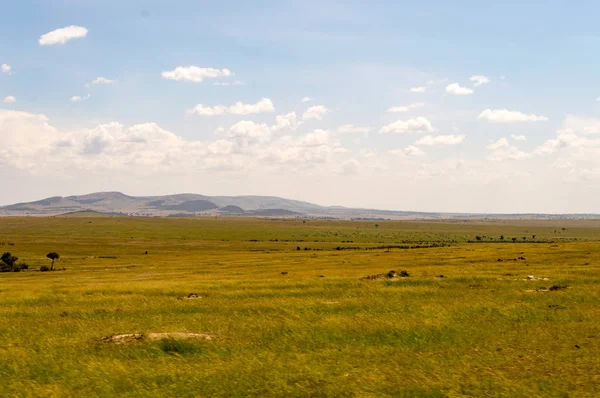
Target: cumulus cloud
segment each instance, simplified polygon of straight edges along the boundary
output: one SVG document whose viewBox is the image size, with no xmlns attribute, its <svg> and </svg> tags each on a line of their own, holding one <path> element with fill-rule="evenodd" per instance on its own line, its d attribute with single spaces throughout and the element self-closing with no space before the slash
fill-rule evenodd
<svg viewBox="0 0 600 398">
<path fill-rule="evenodd" d="M 510 111 L 506 109 L 489 109 L 482 111 L 478 118 L 489 122 L 498 123 L 532 122 L 537 121 L 546 121 L 549 119 L 545 116 L 540 116 L 533 114 L 527 114 L 517 111 Z"/>
<path fill-rule="evenodd" d="M 222 135 L 235 142 L 235 147 L 240 148 L 247 148 L 253 145 L 262 144 L 269 142 L 272 136 L 272 132 L 268 125 L 264 123 L 259 124 L 251 121 L 242 120 L 234 124 L 226 131 Z"/>
<path fill-rule="evenodd" d="M 461 144 L 465 139 L 465 135 L 442 135 L 434 136 L 428 135 L 418 140 L 414 145 L 429 146 L 439 146 L 444 145 L 448 146 Z"/>
<path fill-rule="evenodd" d="M 427 91 L 426 88 L 427 87 L 421 86 L 419 87 L 414 87 L 409 90 L 412 93 L 425 93 Z"/>
<path fill-rule="evenodd" d="M 393 155 L 413 157 L 422 156 L 425 154 L 422 150 L 417 147 L 411 145 L 403 149 L 399 149 L 391 150 L 388 152 Z"/>
<path fill-rule="evenodd" d="M 229 77 L 234 74 L 228 69 L 202 68 L 195 66 L 180 66 L 171 71 L 162 72 L 161 76 L 166 79 L 171 80 L 200 83 L 207 78 Z"/>
<path fill-rule="evenodd" d="M 511 138 L 516 141 L 526 141 L 527 139 L 528 138 L 524 135 L 519 135 L 511 134 Z"/>
<path fill-rule="evenodd" d="M 8 96 L 4 98 L 3 102 L 7 104 L 14 103 L 18 100 L 15 99 L 17 98 L 13 96 Z"/>
<path fill-rule="evenodd" d="M 592 118 L 585 118 L 577 116 L 572 115 L 568 115 L 564 122 L 564 130 L 572 130 L 573 132 L 580 133 L 587 135 L 600 134 L 600 119 Z"/>
<path fill-rule="evenodd" d="M 340 175 L 354 175 L 358 174 L 362 166 L 360 162 L 358 160 L 354 159 L 350 159 L 342 163 L 339 172 Z"/>
<path fill-rule="evenodd" d="M 474 83 L 474 86 L 477 87 L 481 86 L 490 82 L 490 80 L 488 77 L 481 75 L 473 75 L 475 76 L 471 76 L 470 81 Z"/>
<path fill-rule="evenodd" d="M 91 96 L 91 94 L 87 94 L 89 95 L 83 97 L 79 96 L 72 96 L 70 99 L 71 102 L 80 102 L 89 99 Z"/>
<path fill-rule="evenodd" d="M 2 64 L 0 67 L 0 71 L 4 73 L 10 73 L 11 69 L 12 69 L 10 65 L 6 64 Z"/>
<path fill-rule="evenodd" d="M 414 103 L 406 106 L 396 106 L 388 108 L 387 111 L 389 113 L 401 113 L 408 112 L 411 110 L 423 107 L 425 106 L 425 103 Z"/>
<path fill-rule="evenodd" d="M 313 98 L 309 97 L 303 97 L 301 100 L 302 103 L 305 103 L 313 101 Z"/>
<path fill-rule="evenodd" d="M 511 145 L 507 139 L 503 137 L 497 141 L 490 143 L 487 147 L 491 152 L 489 153 L 487 158 L 491 161 L 498 162 L 509 160 L 521 160 L 531 158 L 533 155 L 530 153 L 525 152 L 516 147 Z M 521 135 L 516 137 L 522 137 Z"/>
<path fill-rule="evenodd" d="M 275 132 L 294 130 L 296 130 L 300 124 L 298 120 L 297 121 L 297 116 L 295 112 L 292 112 L 285 115 L 280 115 L 276 116 L 276 123 L 272 126 L 272 130 Z"/>
<path fill-rule="evenodd" d="M 329 109 L 322 105 L 316 105 L 318 106 L 313 106 L 307 109 L 302 116 L 303 121 L 304 120 L 322 120 L 325 114 L 329 112 Z"/>
<path fill-rule="evenodd" d="M 271 100 L 267 98 L 263 98 L 254 104 L 246 104 L 239 101 L 230 106 L 218 105 L 212 107 L 199 104 L 187 112 L 203 116 L 217 116 L 230 114 L 233 115 L 244 115 L 274 112 L 275 108 Z"/>
<path fill-rule="evenodd" d="M 431 124 L 430 121 L 423 117 L 417 117 L 417 118 L 406 120 L 399 120 L 395 122 L 382 127 L 378 133 L 387 134 L 391 133 L 393 134 L 416 133 L 430 133 L 436 131 Z"/>
<path fill-rule="evenodd" d="M 461 87 L 458 83 L 452 83 L 446 87 L 446 93 L 452 95 L 469 95 L 474 93 L 474 90 L 470 88 L 465 87 Z"/>
<path fill-rule="evenodd" d="M 495 162 L 499 162 L 509 160 L 521 160 L 531 158 L 532 154 L 524 152 L 517 148 L 513 146 L 507 146 L 505 147 L 501 147 L 492 151 L 488 156 L 488 160 L 494 161 Z"/>
<path fill-rule="evenodd" d="M 337 131 L 342 134 L 346 134 L 361 133 L 366 135 L 371 131 L 371 127 L 361 127 L 355 126 L 352 124 L 345 124 L 339 127 L 338 127 Z"/>
<path fill-rule="evenodd" d="M 39 40 L 39 44 L 43 46 L 50 45 L 60 45 L 64 44 L 73 39 L 85 38 L 88 34 L 88 30 L 84 27 L 71 25 L 67 27 L 54 30 L 41 36 Z"/>
<path fill-rule="evenodd" d="M 487 147 L 489 149 L 494 150 L 502 148 L 505 148 L 510 146 L 508 141 L 506 138 L 502 138 L 498 140 L 498 141 L 490 143 Z"/>
</svg>

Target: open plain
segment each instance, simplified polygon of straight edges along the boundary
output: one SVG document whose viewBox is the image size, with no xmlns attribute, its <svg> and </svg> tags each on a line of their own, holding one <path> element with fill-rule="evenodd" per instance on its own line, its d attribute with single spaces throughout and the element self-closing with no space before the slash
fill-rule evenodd
<svg viewBox="0 0 600 398">
<path fill-rule="evenodd" d="M 0 218 L 0 252 L 10 252 L 29 265 L 27 272 L 0 273 L 0 396 L 92 397 L 303 396 L 359 397 L 392 396 L 574 396 L 600 396 L 600 221 L 386 221 L 321 221 L 288 219 L 218 218 L 165 219 L 161 218 L 88 217 L 84 214 L 77 217 Z M 41 266 L 50 264 L 47 252 L 60 253 L 54 272 L 38 272 Z M 382 278 L 360 279 L 382 273 Z M 392 269 L 399 276 L 387 278 Z"/>
</svg>

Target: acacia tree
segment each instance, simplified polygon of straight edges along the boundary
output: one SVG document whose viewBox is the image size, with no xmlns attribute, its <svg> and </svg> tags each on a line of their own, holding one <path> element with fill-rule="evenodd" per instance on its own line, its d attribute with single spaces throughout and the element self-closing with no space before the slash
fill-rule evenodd
<svg viewBox="0 0 600 398">
<path fill-rule="evenodd" d="M 60 256 L 59 254 L 55 252 L 50 252 L 52 253 L 48 253 L 46 257 L 52 260 L 51 267 L 51 268 L 49 269 L 54 270 L 54 264 L 55 260 L 56 260 L 60 258 Z"/>
</svg>

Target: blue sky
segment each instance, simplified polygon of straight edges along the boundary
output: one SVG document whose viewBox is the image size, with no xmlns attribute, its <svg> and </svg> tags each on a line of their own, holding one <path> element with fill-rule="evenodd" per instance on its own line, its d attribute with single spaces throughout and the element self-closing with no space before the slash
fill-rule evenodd
<svg viewBox="0 0 600 398">
<path fill-rule="evenodd" d="M 312 1 L 147 1 L 6 0 L 0 14 L 0 65 L 7 65 L 0 74 L 0 158 L 0 173 L 18 186 L 1 203 L 102 190 L 120 190 L 132 195 L 189 192 L 212 194 L 271 194 L 329 204 L 413 210 L 515 212 L 600 212 L 595 200 L 600 174 L 598 135 L 600 131 L 600 29 L 597 24 L 598 2 L 539 1 L 535 2 L 423 1 L 416 2 Z M 270 100 L 274 109 L 211 116 L 191 112 L 198 104 L 208 107 L 257 104 L 263 98 Z M 162 74 L 181 67 L 232 71 L 232 75 L 194 81 L 167 79 Z M 86 28 L 86 35 L 60 44 L 40 45 L 41 35 L 71 26 Z M 292 126 L 277 126 L 276 117 L 294 112 Z M 310 107 L 321 107 L 322 115 L 302 117 Z M 386 112 L 390 107 L 410 107 L 406 112 Z M 89 84 L 101 76 L 112 84 Z M 424 94 L 410 91 L 424 86 Z M 473 77 L 486 78 L 480 85 Z"/>
</svg>

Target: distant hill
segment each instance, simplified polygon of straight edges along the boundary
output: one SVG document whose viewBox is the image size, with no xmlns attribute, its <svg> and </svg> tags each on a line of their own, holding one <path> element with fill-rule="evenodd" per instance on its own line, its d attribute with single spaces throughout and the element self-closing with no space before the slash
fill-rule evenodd
<svg viewBox="0 0 600 398">
<path fill-rule="evenodd" d="M 567 215 L 523 214 L 500 215 L 483 214 L 436 213 L 349 208 L 334 206 L 328 207 L 306 202 L 270 196 L 209 196 L 189 193 L 163 196 L 143 196 L 139 197 L 129 196 L 119 192 L 100 192 L 91 194 L 62 197 L 57 196 L 26 203 L 19 203 L 0 207 L 0 216 L 53 216 L 60 215 L 72 217 L 105 216 L 168 217 L 223 216 L 274 217 L 292 218 L 303 217 L 326 219 L 346 219 L 369 220 L 394 219 L 486 219 L 571 219 L 600 218 L 599 215 L 589 214 Z"/>
<path fill-rule="evenodd" d="M 193 200 L 189 201 L 186 201 L 182 203 L 176 205 L 166 206 L 162 204 L 156 207 L 168 210 L 180 210 L 192 212 L 196 212 L 209 210 L 218 209 L 217 205 L 209 201 L 205 200 Z"/>
<path fill-rule="evenodd" d="M 233 205 L 229 205 L 225 206 L 220 209 L 221 213 L 241 214 L 245 213 L 244 212 L 244 210 L 240 207 Z"/>
</svg>

